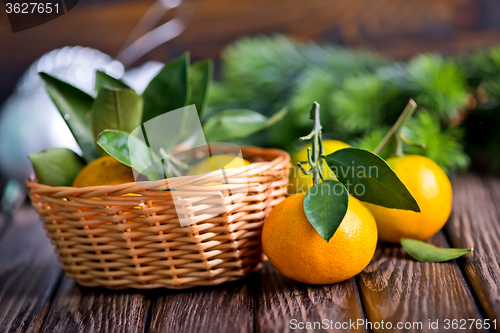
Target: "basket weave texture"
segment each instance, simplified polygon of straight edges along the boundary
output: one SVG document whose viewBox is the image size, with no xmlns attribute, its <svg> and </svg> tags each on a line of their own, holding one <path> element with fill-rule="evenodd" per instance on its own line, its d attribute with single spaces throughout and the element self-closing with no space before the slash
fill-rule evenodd
<svg viewBox="0 0 500 333">
<path fill-rule="evenodd" d="M 177 289 L 213 285 L 242 278 L 252 271 L 259 270 L 262 260 L 261 233 L 263 222 L 269 211 L 285 197 L 290 161 L 289 153 L 276 149 L 265 149 L 254 147 L 242 147 L 243 156 L 253 164 L 227 171 L 229 182 L 219 185 L 213 182 L 221 181 L 221 171 L 216 171 L 197 176 L 176 177 L 168 180 L 168 184 L 182 184 L 186 190 L 182 196 L 190 203 L 186 213 L 194 223 L 184 227 L 180 225 L 171 192 L 147 189 L 134 183 L 111 186 L 100 186 L 80 188 L 46 186 L 31 180 L 26 183 L 31 200 L 57 253 L 67 277 L 73 278 L 83 286 L 100 286 L 113 289 L 132 288 L 144 289 L 157 288 Z M 225 205 L 225 211 L 217 216 L 200 221 L 199 214 L 210 210 L 214 195 Z M 147 183 L 149 188 L 165 185 L 165 181 Z M 241 186 L 246 188 L 242 197 Z"/>
</svg>

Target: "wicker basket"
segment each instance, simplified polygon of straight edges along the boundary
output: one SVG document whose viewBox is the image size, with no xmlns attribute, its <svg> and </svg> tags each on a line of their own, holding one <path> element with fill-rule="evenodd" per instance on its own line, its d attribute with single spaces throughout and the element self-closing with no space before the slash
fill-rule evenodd
<svg viewBox="0 0 500 333">
<path fill-rule="evenodd" d="M 53 244 L 66 275 L 84 286 L 100 286 L 113 289 L 132 288 L 146 289 L 162 287 L 176 289 L 213 285 L 242 278 L 252 271 L 259 270 L 262 261 L 261 230 L 264 219 L 271 209 L 285 197 L 291 157 L 285 152 L 275 149 L 265 149 L 254 147 L 242 147 L 243 156 L 253 164 L 231 170 L 230 183 L 222 185 L 199 185 L 220 180 L 220 172 L 215 171 L 204 175 L 169 178 L 168 183 L 181 182 L 191 188 L 192 210 L 207 208 L 207 203 L 202 200 L 209 193 L 217 193 L 228 209 L 225 213 L 181 228 L 170 192 L 147 189 L 131 183 L 114 186 L 101 186 L 81 188 L 65 187 L 53 187 L 39 184 L 33 180 L 26 183 L 32 203 L 36 209 Z M 249 192 L 235 203 L 232 197 L 242 194 L 230 189 L 238 186 L 238 176 L 245 173 L 249 182 L 245 184 Z M 146 182 L 153 188 L 161 183 L 155 182 Z"/>
</svg>

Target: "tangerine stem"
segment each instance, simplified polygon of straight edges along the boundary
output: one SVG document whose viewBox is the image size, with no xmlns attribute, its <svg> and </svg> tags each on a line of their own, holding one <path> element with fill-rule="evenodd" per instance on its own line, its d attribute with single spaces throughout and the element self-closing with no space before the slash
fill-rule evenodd
<svg viewBox="0 0 500 333">
<path fill-rule="evenodd" d="M 302 141 L 308 140 L 312 140 L 312 149 L 310 148 L 307 149 L 307 153 L 308 161 L 298 162 L 297 164 L 300 170 L 306 175 L 312 174 L 313 178 L 313 185 L 319 184 L 320 178 L 323 182 L 324 178 L 321 171 L 325 155 L 322 142 L 322 127 L 320 123 L 320 106 L 318 102 L 314 102 L 310 112 L 310 119 L 314 120 L 313 129 L 309 135 L 298 138 Z M 307 163 L 311 166 L 310 170 L 307 172 L 303 169 L 302 165 Z"/>
<path fill-rule="evenodd" d="M 378 155 L 393 137 L 396 137 L 396 140 L 398 140 L 398 147 L 396 153 L 396 155 L 402 154 L 402 145 L 401 140 L 399 137 L 403 128 L 406 124 L 409 119 L 411 118 L 417 107 L 416 102 L 412 99 L 410 99 L 407 105 L 393 126 L 378 145 L 373 152 Z"/>
</svg>

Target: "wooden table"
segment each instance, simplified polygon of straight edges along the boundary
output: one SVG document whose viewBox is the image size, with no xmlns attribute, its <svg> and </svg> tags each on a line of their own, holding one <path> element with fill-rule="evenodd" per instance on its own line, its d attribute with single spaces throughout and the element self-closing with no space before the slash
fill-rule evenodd
<svg viewBox="0 0 500 333">
<path fill-rule="evenodd" d="M 398 246 L 380 244 L 370 265 L 359 275 L 340 284 L 320 286 L 310 286 L 294 282 L 282 276 L 268 262 L 260 272 L 252 274 L 243 280 L 215 287 L 186 290 L 112 291 L 103 289 L 79 287 L 74 281 L 64 277 L 51 246 L 32 208 L 21 209 L 12 219 L 0 218 L 0 332 L 95 332 L 283 332 L 315 322 L 331 325 L 330 331 L 379 331 L 376 325 L 391 325 L 395 331 L 416 332 L 480 332 L 479 322 L 498 320 L 497 328 L 489 331 L 500 331 L 500 179 L 466 175 L 453 178 L 454 197 L 453 212 L 444 230 L 430 240 L 434 245 L 473 248 L 475 253 L 453 261 L 437 264 L 415 262 Z M 439 330 L 429 329 L 429 323 L 438 320 Z M 462 330 L 452 328 L 454 318 L 459 327 L 467 320 Z M 365 324 L 355 327 L 346 324 L 363 320 Z M 397 329 L 398 322 L 412 329 Z M 372 325 L 372 329 L 365 327 L 368 320 Z M 422 322 L 422 329 L 418 329 L 417 324 Z M 334 329 L 342 324 L 345 329 Z"/>
</svg>

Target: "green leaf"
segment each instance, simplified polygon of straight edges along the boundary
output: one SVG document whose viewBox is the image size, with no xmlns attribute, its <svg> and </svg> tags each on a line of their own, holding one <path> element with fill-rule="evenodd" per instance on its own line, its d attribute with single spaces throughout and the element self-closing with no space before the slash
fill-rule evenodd
<svg viewBox="0 0 500 333">
<path fill-rule="evenodd" d="M 122 130 L 129 133 L 136 128 L 141 125 L 143 101 L 141 96 L 137 95 L 135 91 L 131 89 L 114 89 L 102 88 L 99 93 L 94 102 L 91 110 L 92 128 L 94 135 L 96 139 L 103 130 L 110 129 Z"/>
<path fill-rule="evenodd" d="M 132 168 L 131 158 L 133 160 L 137 170 L 147 176 L 149 180 L 157 180 L 163 178 L 163 173 L 158 164 L 152 162 L 151 157 L 156 161 L 160 160 L 150 149 L 145 142 L 126 132 L 118 130 L 105 130 L 98 136 L 97 144 L 107 153 L 121 163 Z M 132 156 L 130 155 L 130 151 L 132 151 Z"/>
<path fill-rule="evenodd" d="M 129 150 L 129 137 L 135 138 L 126 132 L 118 130 L 104 130 L 99 136 L 97 142 L 99 146 L 111 156 L 121 163 L 132 168 Z M 148 152 L 149 148 L 144 142 L 136 138 L 136 140 L 132 139 L 138 147 L 143 148 L 138 150 L 140 152 L 144 152 L 137 161 L 143 161 L 144 166 L 147 167 L 151 162 L 150 157 Z"/>
<path fill-rule="evenodd" d="M 213 74 L 213 62 L 210 60 L 205 60 L 207 61 L 198 62 L 192 65 L 191 68 L 190 87 L 191 85 L 191 98 L 189 104 L 195 104 L 198 114 L 201 118 L 204 108 L 205 108 L 210 87 L 212 82 Z"/>
<path fill-rule="evenodd" d="M 189 71 L 189 54 L 186 53 L 166 65 L 159 73 L 149 84 L 143 93 L 144 103 L 143 123 L 164 113 L 186 106 L 189 100 L 191 92 L 188 82 L 190 82 Z"/>
<path fill-rule="evenodd" d="M 90 124 L 90 111 L 94 100 L 91 96 L 69 84 L 42 72 L 40 75 L 46 89 L 72 133 L 75 139 L 83 152 L 83 157 L 87 163 L 101 156 L 96 146 Z"/>
<path fill-rule="evenodd" d="M 283 109 L 269 118 L 257 112 L 249 110 L 228 110 L 222 111 L 207 119 L 203 127 L 203 130 L 207 141 L 215 142 L 219 142 L 234 139 L 243 138 L 271 126 L 282 119 L 287 114 L 287 109 Z"/>
<path fill-rule="evenodd" d="M 339 181 L 343 183 L 354 197 L 366 202 L 390 208 L 409 210 L 420 212 L 418 204 L 406 187 L 382 158 L 366 150 L 355 148 L 346 148 L 337 151 L 325 157 L 325 160 L 330 168 L 336 175 Z"/>
<path fill-rule="evenodd" d="M 85 165 L 83 159 L 77 154 L 71 150 L 66 148 L 50 148 L 43 151 L 30 154 L 28 156 L 31 162 L 39 183 L 42 184 L 52 186 L 71 186 L 74 179 Z"/>
<path fill-rule="evenodd" d="M 402 238 L 400 241 L 402 246 L 409 255 L 415 259 L 421 262 L 442 262 L 454 259 L 471 252 L 475 249 L 472 248 L 466 249 L 442 248 L 420 241 L 412 239 Z"/>
<path fill-rule="evenodd" d="M 325 180 L 325 181 L 312 187 L 306 194 L 304 198 L 303 205 L 304 211 L 309 221 L 323 239 L 328 242 L 332 237 L 341 223 L 347 211 L 349 198 L 347 190 L 342 183 L 332 180 Z"/>
<path fill-rule="evenodd" d="M 97 95 L 101 89 L 102 88 L 104 87 L 109 89 L 113 88 L 120 89 L 130 89 L 130 87 L 126 84 L 120 80 L 113 77 L 109 75 L 104 72 L 98 70 L 96 72 L 95 85 L 94 90 L 96 94 Z"/>
</svg>

